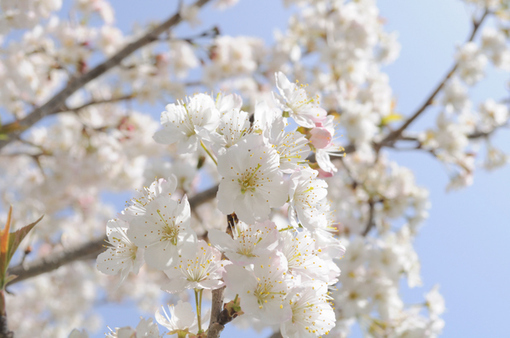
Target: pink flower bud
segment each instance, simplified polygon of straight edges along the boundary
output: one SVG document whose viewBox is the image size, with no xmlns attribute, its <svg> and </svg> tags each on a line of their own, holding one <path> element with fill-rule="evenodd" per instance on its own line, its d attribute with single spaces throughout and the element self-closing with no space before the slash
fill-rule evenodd
<svg viewBox="0 0 510 338">
<path fill-rule="evenodd" d="M 316 149 L 323 149 L 330 145 L 332 141 L 332 136 L 330 132 L 325 128 L 321 127 L 315 127 L 317 128 L 313 128 L 310 132 L 311 136 L 309 140 L 313 145 Z"/>
</svg>

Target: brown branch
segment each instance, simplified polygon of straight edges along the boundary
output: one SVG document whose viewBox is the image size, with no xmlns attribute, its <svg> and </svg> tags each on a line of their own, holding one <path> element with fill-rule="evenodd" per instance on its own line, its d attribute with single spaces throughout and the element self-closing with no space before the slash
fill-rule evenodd
<svg viewBox="0 0 510 338">
<path fill-rule="evenodd" d="M 422 114 L 433 102 L 438 93 L 442 90 L 448 79 L 450 79 L 457 69 L 458 67 L 458 62 L 456 62 L 447 74 L 427 99 L 417 111 L 403 123 L 401 127 L 391 132 L 379 143 L 375 144 L 375 149 L 378 150 L 383 146 L 396 140 L 401 136 L 402 132 Z M 474 20 L 471 33 L 468 38 L 467 42 L 472 42 L 479 28 L 488 15 L 490 13 L 486 10 L 479 20 Z"/>
<path fill-rule="evenodd" d="M 220 323 L 220 315 L 222 311 L 223 307 L 223 296 L 225 287 L 221 287 L 223 288 L 216 289 L 212 291 L 211 318 L 208 330 L 207 331 L 207 338 L 215 338 L 219 337 L 224 328 L 224 323 Z"/>
<path fill-rule="evenodd" d="M 55 252 L 45 257 L 23 264 L 17 265 L 8 269 L 8 274 L 19 276 L 8 285 L 17 283 L 44 273 L 50 272 L 64 265 L 80 260 L 92 259 L 96 257 L 106 249 L 105 243 L 106 239 L 106 236 L 88 242 L 77 248 L 70 250 L 63 250 L 59 252 Z M 194 196 L 189 200 L 190 206 L 193 209 L 206 202 L 214 198 L 217 192 L 218 186 L 214 186 Z"/>
<path fill-rule="evenodd" d="M 8 138 L 0 140 L 0 149 L 1 149 L 15 139 L 18 138 L 23 131 L 29 128 L 43 118 L 57 112 L 65 107 L 65 101 L 78 90 L 88 83 L 97 78 L 118 65 L 127 57 L 139 49 L 158 39 L 158 36 L 167 31 L 174 26 L 180 23 L 183 19 L 179 11 L 162 23 L 135 41 L 127 45 L 109 59 L 82 75 L 76 78 L 70 80 L 66 87 L 41 106 L 35 109 L 24 118 L 7 125 L 3 126 L 2 130 L 12 130 L 7 134 Z M 211 0 L 198 0 L 192 5 L 200 8 Z"/>
</svg>

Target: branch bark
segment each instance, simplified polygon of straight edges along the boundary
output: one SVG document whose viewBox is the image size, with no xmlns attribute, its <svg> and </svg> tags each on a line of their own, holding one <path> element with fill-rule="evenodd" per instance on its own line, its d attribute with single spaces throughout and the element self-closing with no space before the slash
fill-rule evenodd
<svg viewBox="0 0 510 338">
<path fill-rule="evenodd" d="M 223 308 L 223 295 L 225 287 L 221 287 L 223 288 L 216 289 L 212 291 L 211 317 L 209 327 L 207 331 L 207 338 L 215 338 L 219 337 L 224 328 L 224 324 L 219 323 L 220 315 Z"/>
<path fill-rule="evenodd" d="M 50 272 L 62 266 L 78 260 L 83 260 L 95 258 L 106 249 L 105 242 L 108 238 L 105 236 L 86 243 L 79 247 L 72 250 L 63 250 L 35 260 L 27 263 L 17 265 L 8 269 L 8 274 L 19 276 L 7 285 L 11 285 L 44 273 Z M 218 187 L 219 186 L 214 186 L 195 195 L 189 200 L 190 206 L 193 209 L 215 197 Z"/>
<path fill-rule="evenodd" d="M 7 134 L 6 139 L 0 139 L 0 149 L 1 149 L 20 136 L 23 131 L 29 128 L 43 118 L 59 111 L 65 110 L 65 101 L 78 90 L 88 83 L 104 74 L 108 71 L 117 66 L 127 57 L 139 49 L 158 39 L 158 36 L 180 23 L 183 19 L 179 11 L 168 19 L 138 39 L 127 45 L 110 58 L 84 74 L 69 81 L 66 87 L 64 88 L 43 105 L 35 109 L 24 118 L 18 121 L 6 125 L 1 129 L 8 130 L 15 130 Z M 192 5 L 199 8 L 203 6 L 211 0 L 198 0 Z"/>
<path fill-rule="evenodd" d="M 418 118 L 433 102 L 438 93 L 442 90 L 448 79 L 450 79 L 458 68 L 458 63 L 457 61 L 443 79 L 429 96 L 426 101 L 422 104 L 414 114 L 410 117 L 397 129 L 391 132 L 379 143 L 375 145 L 376 150 L 379 150 L 381 147 L 398 139 L 406 128 Z M 466 42 L 472 42 L 478 30 L 481 26 L 484 21 L 490 13 L 486 10 L 479 20 L 473 21 L 472 30 Z"/>
</svg>

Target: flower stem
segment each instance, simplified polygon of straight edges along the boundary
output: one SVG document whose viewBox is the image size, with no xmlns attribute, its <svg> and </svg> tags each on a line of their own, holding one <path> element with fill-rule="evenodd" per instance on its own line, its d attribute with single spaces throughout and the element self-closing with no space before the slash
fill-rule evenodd
<svg viewBox="0 0 510 338">
<path fill-rule="evenodd" d="M 218 165 L 217 161 L 210 151 L 209 151 L 201 139 L 200 142 L 200 143 L 202 147 L 212 160 L 216 165 Z"/>
<path fill-rule="evenodd" d="M 201 322 L 201 311 L 202 293 L 202 289 L 199 290 L 195 289 L 194 291 L 195 295 L 196 307 L 197 316 L 198 328 L 198 334 L 202 333 Z"/>
</svg>

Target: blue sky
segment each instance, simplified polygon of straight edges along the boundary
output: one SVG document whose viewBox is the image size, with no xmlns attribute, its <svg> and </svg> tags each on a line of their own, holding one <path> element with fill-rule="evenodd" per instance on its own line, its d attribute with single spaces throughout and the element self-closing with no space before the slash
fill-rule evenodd
<svg viewBox="0 0 510 338">
<path fill-rule="evenodd" d="M 505 257 L 510 257 L 510 167 L 491 172 L 477 170 L 474 185 L 461 191 L 446 193 L 445 188 L 449 180 L 444 166 L 424 153 L 392 153 L 389 157 L 414 170 L 418 184 L 429 188 L 432 205 L 429 218 L 425 223 L 415 243 L 422 265 L 423 287 L 411 290 L 404 289 L 404 299 L 410 303 L 424 300 L 422 295 L 438 283 L 446 301 L 447 312 L 442 316 L 446 322 L 444 336 L 495 337 L 504 336 L 508 331 L 506 322 L 510 308 L 510 265 Z M 395 63 L 385 68 L 398 101 L 398 111 L 404 115 L 409 115 L 419 106 L 451 66 L 456 45 L 464 41 L 470 30 L 470 12 L 460 0 L 393 0 L 379 2 L 382 17 L 386 18 L 387 30 L 399 30 L 399 40 L 402 46 L 401 56 Z M 224 12 L 208 9 L 200 15 L 205 28 L 218 24 L 223 34 L 259 36 L 271 42 L 274 27 L 285 28 L 289 11 L 283 8 L 280 1 L 268 0 L 242 0 L 238 6 Z M 174 11 L 175 1 L 150 0 L 146 1 L 118 0 L 112 2 L 116 10 L 117 20 L 121 27 L 129 30 L 133 22 L 146 23 L 150 20 L 162 19 Z M 479 101 L 489 97 L 502 98 L 505 93 L 507 76 L 490 69 L 489 79 L 472 88 L 473 97 Z M 139 315 L 129 308 L 117 306 L 101 307 L 108 326 L 136 325 Z M 510 136 L 500 131 L 495 140 L 505 151 L 510 152 Z M 415 127 L 430 125 L 435 119 L 431 116 L 418 121 Z M 238 332 L 230 327 L 222 337 L 238 337 Z M 155 105 L 150 113 L 159 114 L 161 107 Z M 246 332 L 242 334 L 246 338 L 259 336 L 251 332 Z M 181 32 L 189 31 L 188 27 L 182 27 Z"/>
</svg>

